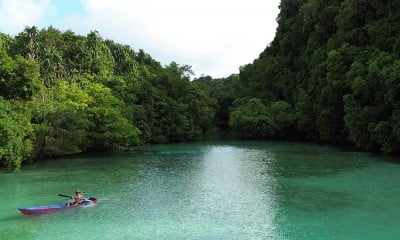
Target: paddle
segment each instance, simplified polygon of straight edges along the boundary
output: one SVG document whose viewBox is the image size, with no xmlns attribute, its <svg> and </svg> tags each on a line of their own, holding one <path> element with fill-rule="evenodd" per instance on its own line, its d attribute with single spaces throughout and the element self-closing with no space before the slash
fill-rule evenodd
<svg viewBox="0 0 400 240">
<path fill-rule="evenodd" d="M 58 194 L 58 196 L 71 198 L 72 200 L 72 197 L 67 195 L 62 194 Z"/>
</svg>

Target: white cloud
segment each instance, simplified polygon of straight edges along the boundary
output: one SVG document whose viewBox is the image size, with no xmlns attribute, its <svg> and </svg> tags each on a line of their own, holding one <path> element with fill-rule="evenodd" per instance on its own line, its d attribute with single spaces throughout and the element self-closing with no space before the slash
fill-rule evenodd
<svg viewBox="0 0 400 240">
<path fill-rule="evenodd" d="M 0 27 L 2 32 L 6 32 L 10 34 L 16 34 L 22 31 L 26 25 L 27 26 L 40 25 L 46 12 L 51 9 L 51 5 L 49 0 L 3 0 L 0 4 L 0 16 L 1 20 L 0 23 Z"/>
<path fill-rule="evenodd" d="M 84 35 L 91 30 L 97 30 L 106 38 L 131 45 L 135 49 L 142 48 L 164 64 L 175 61 L 181 64 L 190 64 L 197 75 L 208 74 L 214 77 L 223 77 L 238 71 L 239 66 L 252 62 L 274 37 L 276 26 L 276 19 L 280 0 L 249 0 L 245 1 L 241 0 L 232 1 L 226 0 L 171 0 L 167 1 L 153 0 L 81 0 L 84 10 L 84 16 L 71 16 L 64 22 L 66 27 Z"/>
<path fill-rule="evenodd" d="M 197 76 L 204 74 L 216 77 L 225 77 L 232 73 L 238 72 L 239 66 L 252 62 L 265 48 L 273 39 L 277 25 L 275 20 L 279 11 L 278 7 L 280 0 L 170 0 L 166 1 L 160 0 L 80 0 L 83 8 L 68 16 L 63 15 L 63 8 L 55 9 L 58 0 L 0 0 L 0 28 L 2 32 L 15 34 L 23 30 L 26 25 L 33 26 L 46 27 L 51 24 L 62 30 L 71 30 L 79 34 L 85 35 L 92 30 L 98 30 L 103 37 L 118 42 L 130 45 L 135 49 L 142 48 L 163 64 L 168 64 L 172 61 L 182 64 L 191 65 Z"/>
</svg>

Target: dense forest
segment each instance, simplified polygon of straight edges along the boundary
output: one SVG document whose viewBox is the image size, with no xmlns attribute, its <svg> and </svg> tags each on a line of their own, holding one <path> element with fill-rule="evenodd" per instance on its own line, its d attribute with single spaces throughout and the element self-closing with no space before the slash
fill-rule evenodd
<svg viewBox="0 0 400 240">
<path fill-rule="evenodd" d="M 14 37 L 0 33 L 0 164 L 8 171 L 19 170 L 23 162 L 29 163 L 38 159 L 92 151 L 111 151 L 146 143 L 163 143 L 198 139 L 206 136 L 218 128 L 234 132 L 238 137 L 250 139 L 287 139 L 306 140 L 354 145 L 360 149 L 388 154 L 398 154 L 400 150 L 400 1 L 394 0 L 281 0 L 276 37 L 253 63 L 240 67 L 240 72 L 223 79 L 214 79 L 208 76 L 189 81 L 192 74 L 190 66 L 174 63 L 163 66 L 142 50 L 137 51 L 128 46 L 105 40 L 95 31 L 83 36 L 77 35 L 71 31 L 62 32 L 52 27 L 40 30 L 35 27 L 28 27 Z"/>
<path fill-rule="evenodd" d="M 389 154 L 398 154 L 400 150 L 400 0 L 281 0 L 280 13 L 277 19 L 278 25 L 275 38 L 253 63 L 241 67 L 239 76 L 233 76 L 222 80 L 205 77 L 198 80 L 208 88 L 214 88 L 214 96 L 218 102 L 216 113 L 236 134 L 243 138 L 270 138 L 306 140 L 352 145 L 364 150 Z"/>
<path fill-rule="evenodd" d="M 29 27 L 14 37 L 0 34 L 0 163 L 8 171 L 17 171 L 23 162 L 31 162 L 38 159 L 92 151 L 110 151 L 144 143 L 155 143 L 192 140 L 203 137 L 212 130 L 216 102 L 203 90 L 190 82 L 191 68 L 185 65 L 181 66 L 173 62 L 167 66 L 162 66 L 142 50 L 134 51 L 131 47 L 102 39 L 98 32 L 91 32 L 86 36 L 79 36 L 70 31 L 62 32 L 52 27 L 40 30 L 34 27 Z"/>
</svg>

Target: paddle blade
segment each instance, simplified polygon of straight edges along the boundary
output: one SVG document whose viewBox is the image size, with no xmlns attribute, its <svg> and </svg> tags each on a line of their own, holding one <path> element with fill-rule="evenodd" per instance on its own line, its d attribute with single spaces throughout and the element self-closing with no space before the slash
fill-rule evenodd
<svg viewBox="0 0 400 240">
<path fill-rule="evenodd" d="M 58 194 L 58 196 L 71 198 L 73 197 L 66 195 L 62 194 Z"/>
</svg>

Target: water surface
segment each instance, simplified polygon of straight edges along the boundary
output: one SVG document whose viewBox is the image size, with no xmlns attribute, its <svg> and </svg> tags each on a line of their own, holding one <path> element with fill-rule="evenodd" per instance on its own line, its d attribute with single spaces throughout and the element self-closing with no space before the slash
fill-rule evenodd
<svg viewBox="0 0 400 240">
<path fill-rule="evenodd" d="M 26 166 L 21 172 L 14 174 L 0 173 L 0 239 L 147 239 L 343 239 L 400 239 L 400 165 L 367 154 L 308 144 L 265 142 L 214 141 L 183 144 L 160 145 L 139 147 L 133 151 L 112 155 L 94 155 L 43 161 L 31 166 Z M 87 196 L 95 196 L 100 200 L 96 206 L 66 210 L 49 214 L 26 216 L 20 214 L 17 208 L 63 202 L 66 198 L 58 197 L 58 193 L 71 194 L 77 187 Z"/>
</svg>

